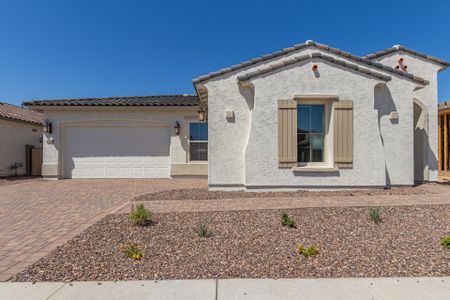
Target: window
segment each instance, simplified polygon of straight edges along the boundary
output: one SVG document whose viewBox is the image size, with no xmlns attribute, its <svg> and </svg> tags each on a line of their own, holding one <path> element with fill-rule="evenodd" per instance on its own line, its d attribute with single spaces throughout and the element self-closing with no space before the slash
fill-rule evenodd
<svg viewBox="0 0 450 300">
<path fill-rule="evenodd" d="M 207 123 L 191 122 L 189 125 L 189 161 L 208 161 L 207 149 L 208 151 L 208 127 Z"/>
<path fill-rule="evenodd" d="M 324 127 L 324 104 L 301 104 L 297 106 L 297 158 L 299 163 L 322 162 L 324 161 L 324 140 L 325 136 Z"/>
</svg>

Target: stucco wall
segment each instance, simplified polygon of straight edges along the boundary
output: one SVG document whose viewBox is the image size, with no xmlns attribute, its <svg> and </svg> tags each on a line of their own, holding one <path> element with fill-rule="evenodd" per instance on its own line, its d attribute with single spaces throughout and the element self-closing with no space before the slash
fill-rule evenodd
<svg viewBox="0 0 450 300">
<path fill-rule="evenodd" d="M 26 154 L 25 145 L 34 145 L 36 148 L 41 146 L 40 140 L 42 136 L 42 127 L 35 125 L 13 121 L 11 121 L 0 119 L 0 176 L 13 175 L 15 171 L 9 168 L 16 163 L 23 163 L 23 167 L 18 169 L 18 175 L 24 175 L 26 172 Z M 34 128 L 36 132 L 33 131 Z"/>
<path fill-rule="evenodd" d="M 50 177 L 61 178 L 63 171 L 61 150 L 64 148 L 64 139 L 62 138 L 63 128 L 72 124 L 79 122 L 101 122 L 110 121 L 123 124 L 131 123 L 139 125 L 139 122 L 155 122 L 155 124 L 167 126 L 170 128 L 170 150 L 171 164 L 184 164 L 188 163 L 188 145 L 187 134 L 188 118 L 196 116 L 196 108 L 190 108 L 169 109 L 163 108 L 92 108 L 67 108 L 61 109 L 53 109 L 49 108 L 44 111 L 44 117 L 52 122 L 53 126 L 53 130 L 52 134 L 44 133 L 43 146 L 43 172 L 46 177 Z M 177 120 L 181 126 L 180 135 L 176 135 L 174 128 Z M 48 143 L 49 138 L 53 138 L 54 144 Z"/>
<path fill-rule="evenodd" d="M 416 127 L 416 139 L 425 141 L 423 145 L 424 149 L 418 149 L 415 160 L 417 165 L 423 166 L 423 172 L 416 171 L 416 179 L 434 181 L 438 180 L 437 151 L 438 140 L 437 133 L 437 114 L 438 94 L 437 75 L 442 66 L 428 60 L 415 56 L 409 54 L 402 51 L 398 51 L 377 59 L 379 61 L 394 68 L 398 63 L 399 58 L 404 58 L 403 64 L 408 66 L 408 72 L 421 77 L 431 82 L 423 88 L 414 92 L 414 96 L 416 103 L 423 108 L 427 109 L 425 116 L 418 115 L 419 121 Z M 423 117 L 428 118 L 428 124 L 423 124 Z M 420 157 L 422 153 L 426 156 L 424 158 Z"/>
<path fill-rule="evenodd" d="M 237 76 L 254 70 L 262 66 L 291 56 L 320 50 L 308 48 L 285 57 L 273 60 L 209 80 L 204 85 L 208 91 L 209 135 L 210 144 L 209 179 L 210 188 L 237 188 L 318 187 L 376 186 L 395 185 L 412 185 L 414 181 L 413 146 L 413 94 L 416 84 L 392 74 L 392 80 L 386 83 L 352 70 L 346 69 L 319 59 L 295 64 L 249 80 L 254 88 L 244 88 L 237 83 Z M 278 168 L 277 99 L 290 99 L 297 94 L 335 94 L 342 100 L 354 100 L 354 169 L 341 169 L 337 174 L 313 173 L 295 173 L 291 170 Z M 235 120 L 226 120 L 225 110 L 234 110 Z M 396 121 L 391 121 L 388 114 L 392 111 L 397 111 L 400 118 Z M 317 64 L 319 68 L 318 76 L 311 70 L 312 64 Z M 333 128 L 331 115 L 329 130 Z"/>
</svg>

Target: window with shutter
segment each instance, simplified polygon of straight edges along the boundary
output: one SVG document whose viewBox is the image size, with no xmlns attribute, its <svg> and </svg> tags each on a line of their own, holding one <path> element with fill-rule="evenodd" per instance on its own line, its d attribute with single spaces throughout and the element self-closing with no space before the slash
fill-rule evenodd
<svg viewBox="0 0 450 300">
<path fill-rule="evenodd" d="M 353 101 L 349 100 L 342 100 L 334 103 L 334 146 L 333 144 L 334 152 L 334 158 L 335 166 L 339 168 L 353 168 Z"/>
</svg>

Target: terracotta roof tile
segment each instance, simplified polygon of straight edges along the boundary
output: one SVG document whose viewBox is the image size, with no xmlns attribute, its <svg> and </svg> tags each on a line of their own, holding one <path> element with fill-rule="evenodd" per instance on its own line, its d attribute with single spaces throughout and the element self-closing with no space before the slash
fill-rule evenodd
<svg viewBox="0 0 450 300">
<path fill-rule="evenodd" d="M 36 124 L 43 124 L 43 114 L 39 112 L 9 104 L 0 102 L 0 118 Z"/>
</svg>

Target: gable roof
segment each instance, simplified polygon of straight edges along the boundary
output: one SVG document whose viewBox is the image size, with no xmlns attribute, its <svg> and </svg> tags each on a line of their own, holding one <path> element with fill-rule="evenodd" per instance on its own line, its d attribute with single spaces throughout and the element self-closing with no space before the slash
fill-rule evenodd
<svg viewBox="0 0 450 300">
<path fill-rule="evenodd" d="M 401 45 L 394 45 L 393 47 L 384 49 L 364 56 L 362 57 L 369 59 L 373 59 L 398 51 L 403 51 L 410 54 L 426 59 L 446 67 L 450 66 L 450 62 L 431 56 L 416 51 L 405 47 Z"/>
<path fill-rule="evenodd" d="M 43 125 L 43 117 L 42 113 L 27 109 L 6 103 L 0 102 L 0 118 L 9 120 L 29 123 Z"/>
<path fill-rule="evenodd" d="M 337 65 L 369 75 L 385 81 L 390 81 L 391 77 L 371 70 L 367 68 L 360 67 L 359 65 L 347 62 L 347 61 L 335 59 L 333 56 L 324 55 L 320 52 L 313 52 L 313 53 L 296 56 L 283 61 L 272 64 L 255 71 L 244 74 L 237 77 L 239 81 L 245 81 L 255 77 L 284 67 L 301 61 L 310 60 L 314 58 L 319 58 Z"/>
<path fill-rule="evenodd" d="M 367 58 L 357 56 L 345 51 L 322 44 L 316 42 L 308 39 L 305 43 L 295 45 L 291 47 L 279 50 L 267 55 L 265 55 L 222 69 L 194 79 L 192 81 L 194 85 L 224 74 L 266 61 L 302 49 L 309 47 L 314 47 L 346 58 L 355 61 L 359 62 L 368 66 L 376 68 L 383 71 L 398 75 L 402 78 L 411 80 L 421 84 L 428 84 L 428 81 L 422 78 L 400 70 L 395 69 L 389 66 L 384 65 L 376 61 L 371 60 Z"/>
<path fill-rule="evenodd" d="M 158 107 L 169 106 L 173 107 L 178 106 L 197 106 L 199 101 L 197 95 L 185 94 L 180 95 L 169 95 L 147 96 L 112 97 L 104 98 L 83 98 L 69 99 L 47 100 L 37 100 L 24 102 L 24 105 L 32 107 L 33 106 L 156 106 Z"/>
</svg>

